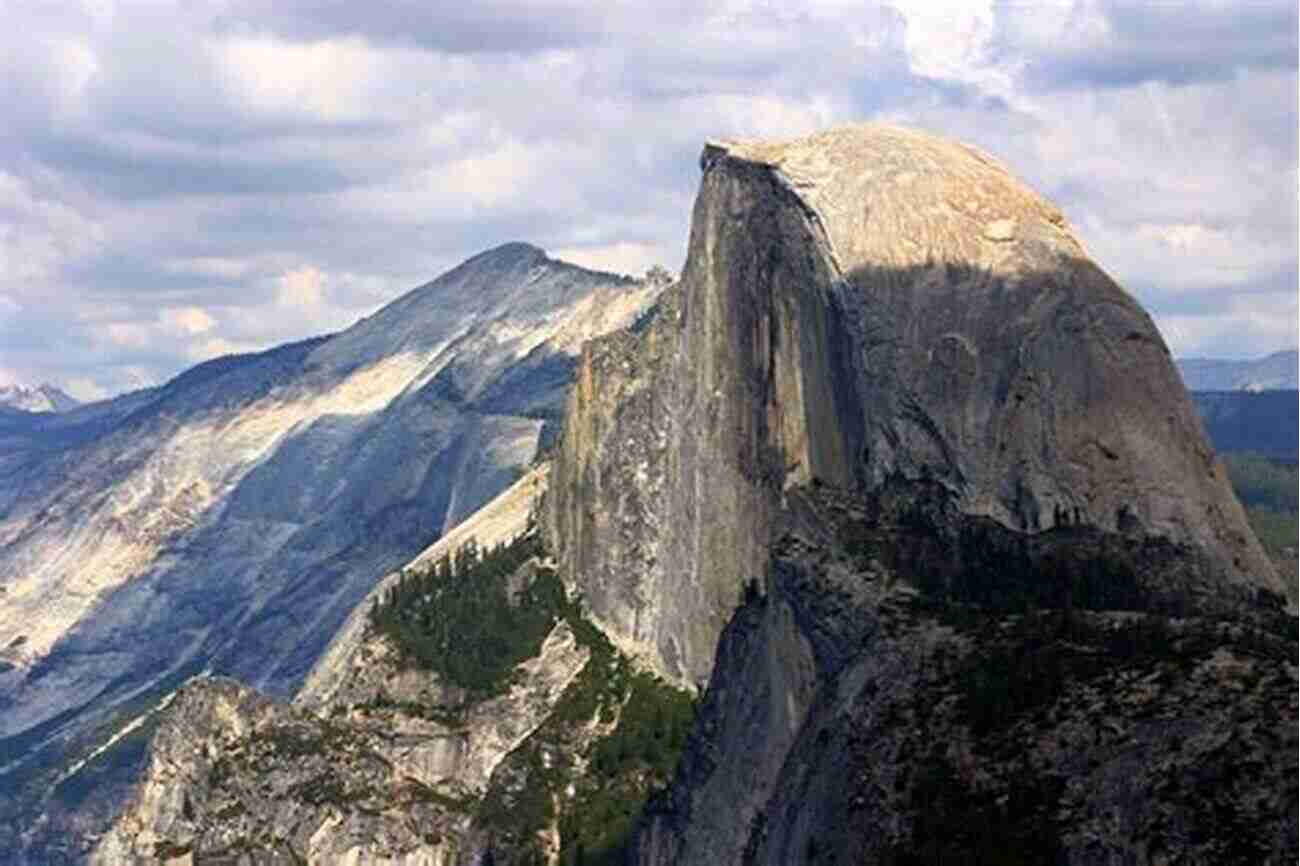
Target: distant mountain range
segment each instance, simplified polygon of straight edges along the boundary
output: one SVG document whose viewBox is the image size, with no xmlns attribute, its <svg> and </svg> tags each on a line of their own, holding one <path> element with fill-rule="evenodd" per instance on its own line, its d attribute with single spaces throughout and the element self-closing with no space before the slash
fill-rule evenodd
<svg viewBox="0 0 1300 866">
<path fill-rule="evenodd" d="M 1300 386 L 1296 373 L 1300 358 L 1296 350 L 1285 350 L 1252 360 L 1232 360 L 1193 358 L 1179 359 L 1175 362 L 1188 391 L 1210 391 L 1295 389 Z M 48 383 L 33 387 L 20 384 L 0 385 L 0 406 L 30 412 L 66 412 L 84 404 L 56 386 Z"/>
<path fill-rule="evenodd" d="M 1300 357 L 1296 350 L 1283 350 L 1252 360 L 1230 360 L 1187 358 L 1177 360 L 1176 364 L 1188 391 L 1210 391 L 1298 389 L 1297 366 Z"/>
<path fill-rule="evenodd" d="M 1175 362 L 1212 444 L 1220 454 L 1252 452 L 1294 462 L 1300 447 L 1300 405 L 1297 398 L 1297 350 L 1276 352 L 1254 360 L 1231 360 L 1184 358 Z"/>
<path fill-rule="evenodd" d="M 1256 393 L 1245 391 L 1196 391 L 1189 394 L 1213 446 L 1221 454 L 1252 452 L 1283 460 L 1294 462 L 1300 449 L 1300 404 L 1296 390 L 1268 390 Z"/>
<path fill-rule="evenodd" d="M 64 412 L 82 405 L 80 401 L 72 397 L 56 386 L 47 384 L 31 387 L 19 384 L 0 385 L 0 406 L 28 412 Z"/>
</svg>

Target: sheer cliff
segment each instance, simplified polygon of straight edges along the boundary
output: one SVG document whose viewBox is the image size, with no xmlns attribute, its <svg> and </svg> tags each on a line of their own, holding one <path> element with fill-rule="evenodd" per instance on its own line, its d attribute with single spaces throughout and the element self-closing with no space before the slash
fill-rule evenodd
<svg viewBox="0 0 1300 866">
<path fill-rule="evenodd" d="M 1089 259 L 1059 212 L 990 158 L 964 145 L 893 127 L 867 124 L 784 143 L 711 143 L 705 149 L 687 259 L 680 284 L 636 335 L 616 334 L 583 350 L 557 459 L 548 526 L 564 575 L 615 639 L 681 682 L 700 683 L 709 673 L 717 637 L 745 581 L 762 575 L 783 488 L 813 480 L 870 491 L 892 477 L 935 479 L 958 497 L 960 510 L 1023 531 L 1042 531 L 1067 521 L 1116 532 L 1164 537 L 1206 559 L 1205 580 L 1146 587 L 1170 605 L 1210 609 L 1281 588 L 1204 436 L 1161 337 L 1141 307 Z"/>
<path fill-rule="evenodd" d="M 662 287 L 560 263 L 527 244 L 508 244 L 475 257 L 338 334 L 251 355 L 215 359 L 187 371 L 162 387 L 59 413 L 7 419 L 0 432 L 0 791 L 0 848 L 19 850 L 19 833 L 57 840 L 68 833 L 37 822 L 60 770 L 95 748 L 116 726 L 152 705 L 183 680 L 204 670 L 227 674 L 278 697 L 294 692 L 337 630 L 380 576 L 399 567 L 525 472 L 559 417 L 581 342 L 632 321 Z"/>
<path fill-rule="evenodd" d="M 584 351 L 552 480 L 550 526 L 563 574 L 613 636 L 674 677 L 710 683 L 674 784 L 645 814 L 631 859 L 640 864 L 842 862 L 1286 862 L 1295 856 L 1295 619 L 1283 613 L 1279 581 L 1248 526 L 1151 319 L 1085 253 L 1059 212 L 978 151 L 924 134 L 868 124 L 790 142 L 709 144 L 682 283 L 637 336 L 615 335 Z"/>
</svg>

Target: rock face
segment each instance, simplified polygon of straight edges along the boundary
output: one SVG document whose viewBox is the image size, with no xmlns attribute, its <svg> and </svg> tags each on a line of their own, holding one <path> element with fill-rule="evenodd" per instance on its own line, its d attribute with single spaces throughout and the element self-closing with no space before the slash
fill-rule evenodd
<svg viewBox="0 0 1300 866">
<path fill-rule="evenodd" d="M 1204 436 L 1159 333 L 1138 304 L 1088 258 L 1060 213 L 991 159 L 963 145 L 892 127 L 866 124 L 784 143 L 711 142 L 702 156 L 703 175 L 682 279 L 636 336 L 616 335 L 584 349 L 556 463 L 548 523 L 563 573 L 613 637 L 682 682 L 701 682 L 711 669 L 713 646 L 744 582 L 765 572 L 772 523 L 786 487 L 816 480 L 847 488 L 873 490 L 890 478 L 933 479 L 957 496 L 960 510 L 1022 531 L 1043 531 L 1067 521 L 1115 532 L 1163 537 L 1206 558 L 1214 579 L 1196 586 L 1150 586 L 1169 606 L 1226 607 L 1280 586 Z"/>
<path fill-rule="evenodd" d="M 525 532 L 537 502 L 546 489 L 551 464 L 542 463 L 450 531 L 399 570 L 388 574 L 371 589 L 362 603 L 356 606 L 313 666 L 294 698 L 295 705 L 323 714 L 336 704 L 365 702 L 373 697 L 382 680 L 367 663 L 366 655 L 374 649 L 367 645 L 369 625 L 369 604 L 398 584 L 403 572 L 423 568 L 456 551 L 471 541 L 486 549 L 506 542 Z"/>
<path fill-rule="evenodd" d="M 1094 526 L 1062 526 L 1030 536 L 960 512 L 936 484 L 896 480 L 870 496 L 823 487 L 792 489 L 765 586 L 751 593 L 724 630 L 711 680 L 673 786 L 647 810 L 629 862 L 640 864 L 936 863 L 1290 863 L 1297 856 L 1297 705 L 1294 618 L 1278 612 L 1258 618 L 1173 618 L 1140 610 L 1141 597 L 1128 595 L 1144 571 L 1185 554 L 1151 539 L 1121 541 Z M 1073 603 L 1023 594 L 1047 582 L 1076 587 Z"/>
<path fill-rule="evenodd" d="M 6 414 L 0 421 L 0 791 L 0 848 L 21 847 L 8 833 L 32 832 L 31 798 L 44 798 L 54 768 L 97 744 L 96 726 L 118 724 L 201 670 L 225 673 L 282 698 L 296 690 L 332 636 L 381 575 L 395 570 L 522 475 L 559 416 L 581 341 L 631 322 L 662 287 L 566 265 L 525 244 L 510 244 L 477 256 L 338 334 L 251 355 L 216 359 L 185 372 L 163 387 L 53 415 Z"/>
<path fill-rule="evenodd" d="M 507 541 L 524 531 L 547 472 L 535 469 L 369 592 L 320 658 L 291 707 L 227 678 L 199 679 L 185 685 L 150 744 L 149 760 L 130 803 L 95 848 L 90 862 L 107 865 L 157 862 L 159 850 L 209 857 L 248 848 L 266 863 L 297 854 L 312 862 L 385 864 L 395 866 L 453 863 L 470 827 L 469 809 L 459 807 L 464 798 L 481 796 L 496 765 L 540 724 L 549 710 L 588 659 L 567 628 L 556 628 L 511 693 L 451 714 L 445 707 L 463 704 L 464 696 L 430 676 L 401 668 L 391 645 L 369 633 L 368 606 L 391 588 L 403 573 L 454 552 L 471 539 L 486 547 Z M 314 743 L 313 749 L 294 749 L 293 743 Z"/>
<path fill-rule="evenodd" d="M 323 717 L 275 702 L 227 678 L 199 680 L 183 688 L 151 743 L 149 763 L 134 799 L 94 850 L 89 862 L 106 866 L 154 863 L 191 852 L 208 859 L 250 851 L 258 863 L 298 862 L 400 866 L 437 866 L 455 863 L 474 849 L 473 806 L 486 793 L 495 767 L 538 728 L 589 658 L 566 626 L 559 626 L 545 641 L 538 656 L 523 667 L 510 693 L 478 704 L 455 720 L 422 717 L 401 707 L 443 707 L 456 698 L 427 677 L 399 670 L 380 643 L 363 662 L 368 672 L 379 675 L 364 700 L 332 704 L 338 710 Z M 374 700 L 380 691 L 390 706 Z"/>
</svg>

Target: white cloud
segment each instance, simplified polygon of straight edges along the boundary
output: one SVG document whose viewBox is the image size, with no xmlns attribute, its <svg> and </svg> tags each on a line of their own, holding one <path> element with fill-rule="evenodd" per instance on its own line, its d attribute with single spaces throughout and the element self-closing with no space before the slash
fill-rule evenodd
<svg viewBox="0 0 1300 866">
<path fill-rule="evenodd" d="M 906 22 L 904 42 L 911 70 L 918 76 L 975 85 L 989 94 L 1006 97 L 1013 92 L 1012 76 L 1014 71 L 999 68 L 992 51 L 996 27 L 993 0 L 892 0 L 891 4 L 902 14 Z"/>
<path fill-rule="evenodd" d="M 376 80 L 382 74 L 383 58 L 359 38 L 332 39 L 306 43 L 295 43 L 269 37 L 214 39 L 207 45 L 233 103 L 247 106 L 257 112 L 273 114 L 303 114 L 333 122 L 361 119 L 374 112 L 382 104 L 374 101 Z"/>
<path fill-rule="evenodd" d="M 306 264 L 287 272 L 278 279 L 277 303 L 283 307 L 294 308 L 309 315 L 312 309 L 321 306 L 324 295 L 324 274 L 317 268 Z"/>
<path fill-rule="evenodd" d="M 833 122 L 836 111 L 830 101 L 822 96 L 812 95 L 806 100 L 796 100 L 757 94 L 729 94 L 723 93 L 693 98 L 687 102 L 688 109 L 698 111 L 699 116 L 709 118 L 717 130 L 724 133 L 723 137 L 756 138 L 791 138 L 808 134 Z"/>
<path fill-rule="evenodd" d="M 155 386 L 160 383 L 159 378 L 155 376 L 154 372 L 146 367 L 138 365 L 125 365 L 118 371 L 122 379 L 127 383 L 126 390 L 136 390 Z"/>
<path fill-rule="evenodd" d="M 217 325 L 217 321 L 202 308 L 191 306 L 165 309 L 159 313 L 159 321 L 167 329 L 177 333 L 189 336 L 203 334 L 212 330 Z"/>
<path fill-rule="evenodd" d="M 107 389 L 91 379 L 86 377 L 75 377 L 65 381 L 63 388 L 69 395 L 83 402 L 89 402 L 107 398 L 110 394 Z"/>
<path fill-rule="evenodd" d="M 1208 313 L 1155 316 L 1157 325 L 1176 356 L 1259 357 L 1282 346 L 1294 347 L 1297 320 L 1300 315 L 1296 291 L 1287 291 L 1256 296 L 1227 299 L 1227 308 Z"/>
<path fill-rule="evenodd" d="M 566 247 L 550 251 L 551 257 L 592 269 L 641 277 L 653 264 L 663 265 L 671 259 L 659 245 L 633 242 L 619 242 L 613 244 Z"/>
<path fill-rule="evenodd" d="M 1054 2 L 1019 7 L 1000 17 L 998 24 L 1003 45 L 1013 46 L 1018 54 L 1035 56 L 1063 52 L 1075 53 L 1104 51 L 1113 34 L 1113 28 L 1099 3 L 1089 0 L 1054 0 Z"/>
<path fill-rule="evenodd" d="M 103 327 L 103 333 L 110 343 L 118 347 L 132 349 L 143 349 L 150 345 L 150 330 L 147 326 L 132 322 L 112 322 Z"/>
<path fill-rule="evenodd" d="M 823 0 L 796 6 L 738 0 L 719 6 L 494 1 L 462 9 L 429 4 L 307 4 L 286 0 L 225 0 L 220 4 L 9 4 L 0 45 L 0 77 L 6 100 L 0 143 L 0 331 L 5 366 L 26 381 L 84 379 L 112 392 L 147 378 L 162 381 L 199 357 L 258 348 L 339 328 L 466 257 L 508 239 L 528 240 L 584 264 L 634 274 L 659 261 L 676 271 L 684 255 L 700 147 L 705 137 L 791 136 L 839 122 L 888 117 L 971 142 L 995 155 L 1060 205 L 1097 259 L 1190 344 L 1213 348 L 1226 339 L 1205 322 L 1216 317 L 1262 351 L 1296 343 L 1294 309 L 1274 290 L 1296 267 L 1296 39 L 1293 3 L 1121 5 L 1095 0 L 1033 4 Z"/>
<path fill-rule="evenodd" d="M 56 39 L 48 44 L 55 69 L 53 84 L 56 89 L 56 116 L 61 124 L 83 120 L 85 113 L 85 92 L 100 69 L 100 62 L 91 46 L 83 40 L 69 39 Z"/>
<path fill-rule="evenodd" d="M 542 148 L 529 147 L 518 141 L 507 140 L 486 153 L 475 153 L 423 173 L 428 186 L 428 190 L 449 203 L 458 201 L 470 207 L 485 208 L 510 205 L 511 200 L 524 197 L 538 178 L 543 159 Z"/>
<path fill-rule="evenodd" d="M 0 284 L 14 292 L 52 278 L 64 264 L 95 251 L 102 245 L 106 232 L 96 221 L 84 215 L 74 206 L 58 197 L 57 191 L 40 189 L 39 179 L 22 177 L 6 171 L 0 165 Z"/>
<path fill-rule="evenodd" d="M 254 270 L 255 264 L 248 260 L 217 256 L 170 259 L 164 263 L 165 271 L 174 274 L 192 274 L 234 281 L 240 280 Z"/>
</svg>

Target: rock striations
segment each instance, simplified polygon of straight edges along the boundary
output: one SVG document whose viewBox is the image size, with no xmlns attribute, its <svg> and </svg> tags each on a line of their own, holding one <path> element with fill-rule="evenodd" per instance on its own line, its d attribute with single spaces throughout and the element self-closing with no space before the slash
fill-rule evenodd
<svg viewBox="0 0 1300 866">
<path fill-rule="evenodd" d="M 1204 437 L 1162 339 L 1139 305 L 1086 256 L 1061 214 L 992 159 L 968 147 L 905 129 L 868 124 L 785 143 L 710 143 L 702 155 L 703 174 L 682 281 L 638 336 L 615 334 L 584 349 L 556 465 L 550 531 L 564 574 L 611 633 L 669 675 L 690 684 L 708 676 L 716 640 L 745 580 L 764 573 L 772 521 L 785 487 L 813 480 L 871 490 L 893 476 L 935 479 L 957 496 L 960 511 L 1031 533 L 1068 521 L 1118 532 L 1160 536 L 1197 551 L 1215 577 L 1197 585 L 1148 586 L 1172 606 L 1228 606 L 1258 590 L 1280 587 Z"/>
</svg>

